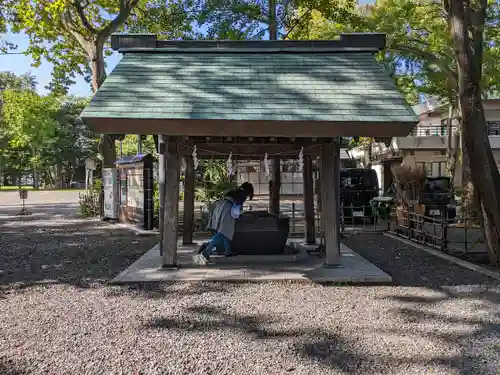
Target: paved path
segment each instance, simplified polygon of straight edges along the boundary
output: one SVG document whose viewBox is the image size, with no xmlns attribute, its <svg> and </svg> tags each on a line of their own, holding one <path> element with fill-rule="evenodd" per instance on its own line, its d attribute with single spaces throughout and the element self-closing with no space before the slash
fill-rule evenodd
<svg viewBox="0 0 500 375">
<path fill-rule="evenodd" d="M 497 282 L 381 235 L 352 235 L 347 238 L 347 245 L 394 277 L 394 286 L 350 287 L 307 284 L 152 283 L 120 287 L 107 285 L 108 281 L 133 262 L 156 242 L 155 238 L 135 236 L 127 231 L 96 220 L 80 220 L 69 214 L 40 211 L 26 217 L 0 215 L 0 268 L 4 270 L 0 285 L 0 374 L 114 374 L 200 374 L 401 375 L 429 374 L 440 375 L 497 375 L 500 367 L 500 290 Z M 69 199 L 58 203 L 69 204 Z"/>
<path fill-rule="evenodd" d="M 25 203 L 27 211 L 30 213 L 61 215 L 62 214 L 71 216 L 76 214 L 78 210 L 78 201 L 80 190 L 61 190 L 59 191 L 28 191 L 28 198 Z M 0 191 L 0 215 L 14 215 L 21 210 L 22 204 L 17 191 Z"/>
</svg>

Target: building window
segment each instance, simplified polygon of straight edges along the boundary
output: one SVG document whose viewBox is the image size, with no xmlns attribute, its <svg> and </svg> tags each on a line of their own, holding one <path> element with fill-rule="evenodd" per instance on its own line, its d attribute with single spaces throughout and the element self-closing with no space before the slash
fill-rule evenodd
<svg viewBox="0 0 500 375">
<path fill-rule="evenodd" d="M 417 161 L 416 166 L 425 170 L 427 178 L 428 177 L 436 177 L 445 176 L 446 174 L 446 162 L 418 162 Z"/>
<path fill-rule="evenodd" d="M 486 122 L 488 131 L 488 135 L 493 135 L 497 136 L 500 135 L 500 121 L 488 121 Z"/>
</svg>

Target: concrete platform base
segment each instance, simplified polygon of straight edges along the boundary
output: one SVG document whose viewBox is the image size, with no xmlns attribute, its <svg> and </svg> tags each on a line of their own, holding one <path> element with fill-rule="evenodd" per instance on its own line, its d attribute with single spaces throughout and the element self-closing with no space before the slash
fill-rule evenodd
<svg viewBox="0 0 500 375">
<path fill-rule="evenodd" d="M 283 254 L 261 255 L 241 255 L 230 257 L 226 257 L 222 255 L 212 255 L 211 260 L 214 265 L 259 265 L 278 264 L 293 263 L 305 260 L 308 256 L 308 253 L 302 247 L 297 247 L 298 253 L 292 254 Z M 194 265 L 196 263 L 195 259 L 196 255 L 192 255 L 192 261 Z"/>
<path fill-rule="evenodd" d="M 300 240 L 297 240 L 295 246 L 302 248 L 299 254 L 291 255 L 267 256 L 239 256 L 227 258 L 221 261 L 230 263 L 216 263 L 203 266 L 194 265 L 192 257 L 198 248 L 198 244 L 190 245 L 179 244 L 178 259 L 179 270 L 166 270 L 161 268 L 161 260 L 158 244 L 154 247 L 128 268 L 111 281 L 116 284 L 153 281 L 197 281 L 259 282 L 270 281 L 299 281 L 325 283 L 388 283 L 393 282 L 391 276 L 387 274 L 345 246 L 341 247 L 341 260 L 342 268 L 329 268 L 323 267 L 323 258 L 307 255 L 306 248 L 300 245 Z M 280 258 L 289 256 L 296 259 L 289 258 L 287 262 Z"/>
</svg>

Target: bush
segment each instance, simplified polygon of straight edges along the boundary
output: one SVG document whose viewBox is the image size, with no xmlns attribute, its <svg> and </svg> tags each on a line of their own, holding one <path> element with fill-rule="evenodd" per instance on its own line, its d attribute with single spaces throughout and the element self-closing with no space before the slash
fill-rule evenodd
<svg viewBox="0 0 500 375">
<path fill-rule="evenodd" d="M 214 183 L 205 182 L 202 186 L 198 186 L 195 191 L 196 200 L 201 201 L 207 203 L 213 202 L 220 199 L 229 191 L 236 188 L 237 184 L 233 182 L 226 180 L 222 180 Z"/>
<path fill-rule="evenodd" d="M 157 217 L 159 213 L 160 202 L 159 189 L 159 183 L 155 182 L 153 188 L 154 211 L 154 216 Z M 184 192 L 182 191 L 180 191 L 179 198 L 179 200 L 183 200 L 184 198 Z"/>
<path fill-rule="evenodd" d="M 82 193 L 79 193 L 79 205 L 80 215 L 84 217 L 95 217 L 100 216 L 101 210 L 100 201 L 102 182 L 100 179 L 96 179 L 91 189 L 89 189 Z"/>
</svg>

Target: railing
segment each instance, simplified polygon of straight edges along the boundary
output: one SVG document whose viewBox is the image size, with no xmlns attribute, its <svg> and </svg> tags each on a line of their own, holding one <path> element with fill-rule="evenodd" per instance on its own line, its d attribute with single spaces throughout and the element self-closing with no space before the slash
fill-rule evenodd
<svg viewBox="0 0 500 375">
<path fill-rule="evenodd" d="M 418 126 L 414 128 L 410 134 L 410 136 L 416 137 L 439 136 L 448 136 L 448 129 L 446 125 L 440 126 L 442 125 L 432 125 L 430 126 Z M 458 132 L 458 126 L 454 125 L 452 128 L 452 133 L 454 134 Z"/>
<path fill-rule="evenodd" d="M 486 259 L 487 253 L 486 247 L 482 240 L 482 233 L 476 219 L 472 218 L 460 219 L 450 219 L 443 217 L 433 217 L 393 208 L 385 215 L 381 215 L 380 210 L 370 206 L 359 206 L 347 205 L 342 207 L 340 217 L 341 233 L 347 235 L 361 233 L 380 233 L 387 232 L 399 237 L 404 238 L 423 245 L 429 246 L 454 256 L 479 257 Z M 300 200 L 292 202 L 281 202 L 281 214 L 288 216 L 290 220 L 289 235 L 292 238 L 304 237 L 306 228 L 303 204 Z M 195 212 L 195 232 L 199 234 L 206 233 L 206 227 L 208 211 L 204 204 L 197 202 Z M 268 200 L 261 201 L 250 201 L 244 206 L 244 210 L 268 210 Z M 315 201 L 315 233 L 317 241 L 322 236 L 323 232 L 321 225 L 319 204 Z M 182 214 L 180 209 L 179 214 L 179 232 L 182 232 Z"/>
<path fill-rule="evenodd" d="M 388 231 L 396 236 L 405 238 L 417 243 L 429 246 L 447 253 L 454 255 L 475 256 L 487 254 L 487 250 L 482 238 L 482 232 L 475 218 L 449 219 L 442 217 L 431 217 L 408 211 L 398 210 L 394 210 L 391 214 Z"/>
<path fill-rule="evenodd" d="M 448 136 L 448 128 L 446 124 L 441 125 L 435 125 L 423 126 L 425 125 L 416 126 L 409 135 L 415 137 L 440 136 Z M 489 136 L 500 136 L 500 121 L 487 121 L 486 123 L 488 131 Z M 459 129 L 458 125 L 452 125 L 452 133 L 458 133 Z"/>
</svg>

